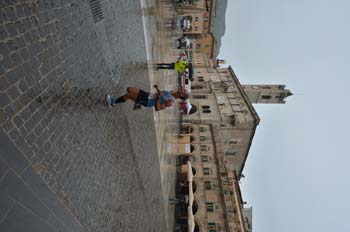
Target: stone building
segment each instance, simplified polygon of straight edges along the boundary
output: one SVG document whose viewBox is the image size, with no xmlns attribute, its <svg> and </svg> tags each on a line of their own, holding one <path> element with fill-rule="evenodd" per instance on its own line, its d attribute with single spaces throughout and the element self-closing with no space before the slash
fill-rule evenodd
<svg viewBox="0 0 350 232">
<path fill-rule="evenodd" d="M 177 3 L 177 8 L 179 12 L 182 12 L 190 10 L 193 11 L 210 11 L 210 7 L 212 3 L 212 0 L 179 0 Z"/>
<path fill-rule="evenodd" d="M 182 1 L 178 1 L 177 7 L 177 11 L 181 20 L 181 24 L 183 29 L 183 33 L 189 37 L 192 42 L 190 49 L 195 52 L 200 53 L 206 54 L 209 59 L 215 60 L 219 50 L 221 42 L 221 38 L 224 34 L 225 30 L 225 15 L 227 3 L 227 0 L 186 0 Z"/>
<path fill-rule="evenodd" d="M 185 28 L 187 29 L 183 29 L 184 33 L 191 35 L 201 34 L 205 34 L 209 33 L 209 13 L 207 12 L 187 12 L 182 15 L 181 16 L 181 22 L 182 26 L 184 26 L 186 19 L 188 22 L 188 26 L 190 26 Z"/>
<path fill-rule="evenodd" d="M 209 68 L 214 66 L 213 61 L 213 60 L 208 57 L 207 54 L 203 53 L 193 52 L 194 51 L 189 51 L 189 61 L 192 62 L 193 67 L 197 69 L 198 68 L 202 68 L 205 70 L 209 70 Z M 210 69 L 211 71 L 213 70 L 211 69 Z"/>
<path fill-rule="evenodd" d="M 192 176 L 192 181 L 186 183 L 192 186 L 193 196 L 192 210 L 186 213 L 182 210 L 176 212 L 184 218 L 193 219 L 194 231 L 207 231 L 252 232 L 252 208 L 244 208 L 244 202 L 241 195 L 238 182 L 242 176 L 242 172 L 260 119 L 252 104 L 253 103 L 284 103 L 286 97 L 293 94 L 282 85 L 241 85 L 232 68 L 225 68 L 217 69 L 205 67 L 195 69 L 194 80 L 191 85 L 190 102 L 198 107 L 197 113 L 184 117 L 180 136 L 183 142 L 180 146 L 187 147 L 187 149 L 178 149 L 181 151 L 179 163 L 182 167 L 181 172 L 187 174 L 181 176 Z M 187 193 L 185 189 L 179 192 Z M 184 221 L 179 221 L 182 226 Z M 186 169 L 186 165 L 191 167 Z"/>
<path fill-rule="evenodd" d="M 211 59 L 213 56 L 213 51 L 215 43 L 215 39 L 213 34 L 211 33 L 208 33 L 204 34 L 196 35 L 192 37 L 194 42 L 194 43 L 193 47 L 195 48 L 195 52 L 205 54 L 206 56 L 207 57 Z"/>
</svg>

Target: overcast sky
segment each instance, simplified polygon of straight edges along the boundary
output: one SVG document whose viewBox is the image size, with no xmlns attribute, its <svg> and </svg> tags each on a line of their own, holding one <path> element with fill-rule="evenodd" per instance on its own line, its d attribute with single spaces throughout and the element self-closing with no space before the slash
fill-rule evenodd
<svg viewBox="0 0 350 232">
<path fill-rule="evenodd" d="M 285 84 L 295 95 L 288 98 L 286 105 L 254 105 L 261 119 L 243 172 L 246 176 L 241 183 L 243 197 L 253 209 L 253 232 L 311 232 L 350 231 L 349 217 L 350 213 L 350 152 L 348 147 L 350 143 L 349 128 L 350 111 L 349 107 L 350 79 L 349 73 L 350 39 L 350 0 L 229 0 L 226 16 L 226 30 L 219 57 L 228 60 L 242 84 Z"/>
</svg>

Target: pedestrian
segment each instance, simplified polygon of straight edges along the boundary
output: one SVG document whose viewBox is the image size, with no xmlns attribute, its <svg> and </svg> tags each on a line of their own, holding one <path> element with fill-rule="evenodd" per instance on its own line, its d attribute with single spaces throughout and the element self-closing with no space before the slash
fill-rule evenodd
<svg viewBox="0 0 350 232">
<path fill-rule="evenodd" d="M 181 101 L 180 104 L 180 112 L 183 114 L 192 114 L 196 112 L 197 112 L 197 107 L 194 105 L 190 103 L 188 99 Z"/>
<path fill-rule="evenodd" d="M 183 60 L 179 60 L 174 63 L 158 63 L 157 66 L 157 70 L 162 69 L 171 69 L 176 70 L 179 74 L 183 74 L 185 72 L 189 65 L 187 61 Z"/>
<path fill-rule="evenodd" d="M 166 90 L 160 91 L 157 85 L 154 85 L 154 87 L 157 91 L 157 93 L 149 93 L 139 88 L 133 87 L 127 87 L 127 93 L 117 98 L 109 94 L 106 95 L 107 104 L 111 107 L 116 105 L 122 103 L 126 102 L 127 100 L 131 100 L 135 103 L 134 106 L 134 110 L 141 109 L 143 105 L 143 107 L 154 107 L 157 112 L 168 107 L 172 106 L 176 99 L 180 99 L 184 101 L 184 100 L 188 99 L 188 96 L 182 89 L 178 91 L 170 91 Z"/>
</svg>

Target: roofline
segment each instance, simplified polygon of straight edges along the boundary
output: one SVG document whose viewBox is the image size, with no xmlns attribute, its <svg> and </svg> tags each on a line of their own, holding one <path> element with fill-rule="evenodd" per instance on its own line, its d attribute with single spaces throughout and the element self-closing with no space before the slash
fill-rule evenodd
<svg viewBox="0 0 350 232">
<path fill-rule="evenodd" d="M 240 187 L 238 183 L 239 179 L 237 175 L 236 170 L 233 171 L 234 175 L 235 181 L 234 183 L 237 187 L 239 191 L 240 200 L 243 205 L 243 199 Z"/>
<path fill-rule="evenodd" d="M 239 210 L 239 214 L 241 222 L 241 228 L 242 226 L 244 231 L 248 230 L 246 228 L 246 226 L 244 220 L 243 209 L 244 211 L 244 204 L 241 191 L 240 187 L 238 183 L 238 179 L 236 178 L 238 178 L 235 171 L 234 172 L 234 176 L 235 180 L 233 188 L 237 188 L 238 192 L 239 199 L 237 200 L 240 200 Z"/>
<path fill-rule="evenodd" d="M 253 131 L 251 135 L 249 144 L 246 154 L 245 154 L 243 162 L 240 168 L 240 170 L 238 174 L 239 179 L 241 179 L 241 175 L 245 166 L 246 161 L 249 154 L 253 139 L 256 131 L 257 125 L 256 123 L 253 129 Z"/>
<path fill-rule="evenodd" d="M 213 59 L 214 57 L 214 45 L 216 40 L 212 32 L 210 32 L 210 34 L 212 38 L 211 54 L 211 57 L 209 58 Z"/>
<path fill-rule="evenodd" d="M 210 32 L 212 32 L 211 27 L 212 22 L 212 18 L 213 4 L 213 0 L 210 0 L 210 5 L 209 20 L 209 26 Z"/>
<path fill-rule="evenodd" d="M 248 156 L 256 130 L 256 129 L 260 122 L 260 118 L 254 108 L 247 95 L 242 87 L 242 86 L 233 70 L 231 66 L 229 66 L 228 69 L 231 74 L 236 82 L 237 83 L 237 87 L 240 89 L 241 93 L 245 100 L 255 119 L 255 124 L 252 130 L 253 130 L 252 134 L 251 135 L 249 145 L 246 153 L 244 157 L 244 160 L 241 167 L 240 166 L 240 170 L 238 174 L 240 180 L 241 177 L 240 177 L 242 173 L 245 166 L 246 161 Z"/>
</svg>

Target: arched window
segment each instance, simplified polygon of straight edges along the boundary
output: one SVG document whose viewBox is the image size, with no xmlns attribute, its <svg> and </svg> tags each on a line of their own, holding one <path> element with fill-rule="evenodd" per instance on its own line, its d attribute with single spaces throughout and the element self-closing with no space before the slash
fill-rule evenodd
<svg viewBox="0 0 350 232">
<path fill-rule="evenodd" d="M 199 227 L 196 223 L 195 227 L 194 232 L 200 232 Z"/>
<path fill-rule="evenodd" d="M 192 185 L 193 193 L 195 193 L 197 189 L 197 184 L 194 182 L 192 182 Z"/>
<path fill-rule="evenodd" d="M 193 176 L 197 175 L 196 174 L 196 170 L 193 166 L 192 169 Z"/>
<path fill-rule="evenodd" d="M 194 136 L 190 136 L 190 140 L 191 144 L 195 139 Z"/>
<path fill-rule="evenodd" d="M 195 148 L 191 143 L 190 148 L 190 152 L 192 153 L 195 149 Z"/>
<path fill-rule="evenodd" d="M 198 210 L 198 204 L 195 199 L 192 206 L 192 212 L 194 216 L 197 212 Z"/>
</svg>

